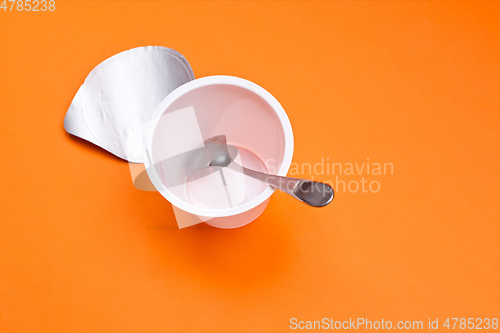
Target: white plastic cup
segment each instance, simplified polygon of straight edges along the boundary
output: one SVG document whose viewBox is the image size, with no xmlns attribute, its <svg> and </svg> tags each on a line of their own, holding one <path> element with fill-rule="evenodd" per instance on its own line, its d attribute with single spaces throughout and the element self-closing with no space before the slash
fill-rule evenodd
<svg viewBox="0 0 500 333">
<path fill-rule="evenodd" d="M 179 87 L 168 95 L 158 106 L 155 111 L 145 138 L 145 144 L 148 157 L 145 164 L 148 175 L 155 187 L 173 206 L 179 226 L 183 227 L 202 222 L 221 228 L 234 228 L 243 226 L 253 221 L 262 213 L 275 189 L 263 183 L 226 168 L 209 176 L 192 181 L 187 180 L 176 187 L 168 186 L 170 177 L 184 179 L 185 161 L 177 159 L 178 167 L 165 169 L 156 167 L 160 161 L 204 146 L 204 140 L 219 135 L 226 135 L 228 144 L 238 147 L 240 153 L 235 161 L 247 167 L 285 176 L 289 170 L 293 153 L 293 135 L 290 122 L 282 106 L 269 92 L 251 81 L 231 76 L 210 76 L 191 81 Z M 223 195 L 228 195 L 226 203 Z"/>
</svg>

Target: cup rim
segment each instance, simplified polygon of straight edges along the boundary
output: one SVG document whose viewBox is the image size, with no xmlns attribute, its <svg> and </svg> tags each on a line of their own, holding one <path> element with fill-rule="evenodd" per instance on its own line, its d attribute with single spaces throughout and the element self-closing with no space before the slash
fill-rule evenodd
<svg viewBox="0 0 500 333">
<path fill-rule="evenodd" d="M 162 101 L 155 109 L 152 116 L 152 121 L 148 124 L 145 136 L 146 155 L 145 164 L 147 173 L 152 183 L 160 194 L 172 204 L 185 211 L 192 214 L 205 217 L 224 217 L 237 215 L 250 210 L 258 206 L 264 202 L 274 193 L 275 189 L 269 186 L 255 198 L 241 205 L 227 209 L 208 209 L 195 206 L 175 196 L 163 183 L 156 172 L 156 168 L 152 167 L 153 162 L 149 154 L 152 150 L 152 142 L 157 123 L 164 112 L 172 103 L 182 96 L 196 89 L 207 86 L 221 84 L 230 85 L 246 89 L 254 93 L 264 100 L 268 104 L 278 117 L 284 134 L 284 154 L 280 169 L 278 170 L 277 175 L 286 176 L 291 164 L 294 145 L 292 127 L 289 119 L 284 109 L 275 97 L 257 84 L 245 79 L 233 76 L 221 75 L 215 75 L 195 79 L 180 86 L 165 97 Z"/>
</svg>

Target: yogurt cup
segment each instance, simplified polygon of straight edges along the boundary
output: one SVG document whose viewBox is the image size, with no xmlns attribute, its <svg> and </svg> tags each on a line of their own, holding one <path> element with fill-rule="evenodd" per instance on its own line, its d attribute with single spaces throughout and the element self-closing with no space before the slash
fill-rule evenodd
<svg viewBox="0 0 500 333">
<path fill-rule="evenodd" d="M 273 95 L 253 82 L 233 76 L 209 76 L 190 81 L 171 92 L 156 108 L 145 134 L 146 159 L 145 164 L 148 176 L 158 192 L 173 205 L 179 227 L 183 227 L 203 222 L 218 228 L 234 228 L 243 226 L 253 221 L 264 211 L 275 189 L 267 185 L 228 168 L 223 168 L 194 179 L 185 174 L 186 165 L 189 161 L 189 152 L 203 149 L 205 140 L 218 135 L 225 135 L 228 144 L 237 147 L 239 153 L 234 162 L 249 168 L 284 176 L 289 170 L 293 153 L 293 134 L 290 122 L 283 108 Z"/>
</svg>

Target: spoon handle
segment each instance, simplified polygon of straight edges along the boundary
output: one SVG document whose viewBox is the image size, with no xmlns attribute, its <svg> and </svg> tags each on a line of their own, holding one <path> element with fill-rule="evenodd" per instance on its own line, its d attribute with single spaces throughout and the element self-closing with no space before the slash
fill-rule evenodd
<svg viewBox="0 0 500 333">
<path fill-rule="evenodd" d="M 327 184 L 310 180 L 274 175 L 257 171 L 244 167 L 233 162 L 232 165 L 232 169 L 239 171 L 246 175 L 264 182 L 275 188 L 279 189 L 297 199 L 311 206 L 318 207 L 322 207 L 331 202 L 334 196 L 333 188 Z"/>
</svg>

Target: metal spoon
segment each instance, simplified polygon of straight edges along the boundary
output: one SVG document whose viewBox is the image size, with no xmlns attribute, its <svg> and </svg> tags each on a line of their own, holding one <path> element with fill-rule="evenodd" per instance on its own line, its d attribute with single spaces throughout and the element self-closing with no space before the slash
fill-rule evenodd
<svg viewBox="0 0 500 333">
<path fill-rule="evenodd" d="M 272 186 L 281 190 L 302 202 L 314 207 L 321 207 L 325 206 L 331 202 L 334 196 L 334 190 L 330 185 L 323 183 L 310 180 L 287 177 L 270 174 L 249 169 L 240 165 L 235 162 L 229 153 L 225 135 L 219 135 L 206 140 L 205 144 L 210 147 L 208 162 L 204 167 L 212 166 L 213 167 L 227 167 L 264 182 Z"/>
</svg>

